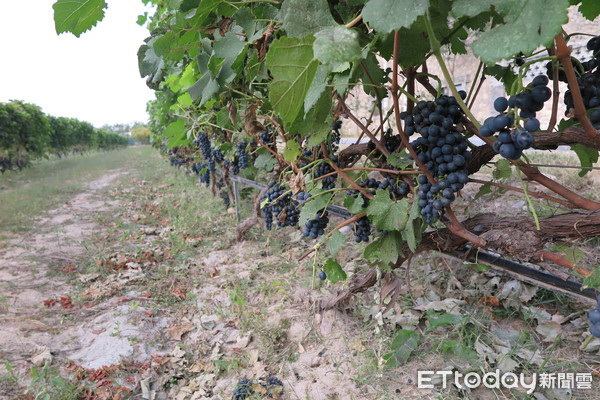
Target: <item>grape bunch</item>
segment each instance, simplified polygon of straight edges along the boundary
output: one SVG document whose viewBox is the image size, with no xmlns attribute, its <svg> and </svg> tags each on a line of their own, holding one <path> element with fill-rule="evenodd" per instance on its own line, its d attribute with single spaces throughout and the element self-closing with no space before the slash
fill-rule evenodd
<svg viewBox="0 0 600 400">
<path fill-rule="evenodd" d="M 333 123 L 332 130 L 332 131 L 329 138 L 328 149 L 329 155 L 334 154 L 338 151 L 341 138 L 341 135 L 340 130 L 342 125 L 342 121 L 341 120 L 337 120 Z"/>
<path fill-rule="evenodd" d="M 591 334 L 595 337 L 600 338 L 600 295 L 597 298 L 597 304 L 599 308 L 595 308 L 589 311 L 588 314 L 588 319 L 590 323 L 590 327 L 589 329 Z"/>
<path fill-rule="evenodd" d="M 366 216 L 359 218 L 355 223 L 354 228 L 355 242 L 359 243 L 362 242 L 368 242 L 371 234 L 371 229 L 370 222 Z"/>
<path fill-rule="evenodd" d="M 543 75 L 538 75 L 533 80 L 522 92 L 509 98 L 499 97 L 494 101 L 494 108 L 499 114 L 494 117 L 487 118 L 479 131 L 482 136 L 490 137 L 498 131 L 498 136 L 494 144 L 494 151 L 509 160 L 516 160 L 521 157 L 523 151 L 531 147 L 534 140 L 532 133 L 540 130 L 540 121 L 534 116 L 544 107 L 544 103 L 552 97 L 552 92 L 548 86 L 548 78 Z M 515 126 L 515 113 L 519 110 L 519 118 L 524 119 L 523 127 Z"/>
<path fill-rule="evenodd" d="M 246 151 L 247 143 L 245 142 L 240 142 L 237 146 L 237 163 L 240 170 L 246 169 L 247 168 L 249 163 L 248 154 Z"/>
<path fill-rule="evenodd" d="M 315 179 L 328 174 L 334 172 L 333 167 L 329 163 L 325 161 L 317 165 L 314 174 L 314 179 Z M 322 188 L 325 190 L 329 190 L 334 188 L 337 177 L 337 174 L 333 174 L 322 179 Z M 332 162 L 337 164 L 338 160 L 337 156 L 332 157 Z"/>
<path fill-rule="evenodd" d="M 204 159 L 208 161 L 212 159 L 212 149 L 210 140 L 208 136 L 205 132 L 200 132 L 194 142 L 200 149 L 202 153 Z"/>
<path fill-rule="evenodd" d="M 359 187 L 369 189 L 365 191 L 353 190 L 348 190 L 346 195 L 356 198 L 360 194 L 363 199 L 363 203 L 366 207 L 368 205 L 369 199 L 366 194 L 374 195 L 376 191 L 380 186 L 380 182 L 373 178 L 368 178 L 359 183 Z M 362 217 L 354 222 L 354 234 L 356 243 L 364 242 L 368 242 L 371 234 L 371 229 L 370 222 L 367 217 Z"/>
<path fill-rule="evenodd" d="M 271 149 L 271 150 L 276 151 L 276 140 L 274 132 L 271 131 L 267 129 L 261 133 L 260 138 L 261 142 L 266 146 Z"/>
<path fill-rule="evenodd" d="M 215 161 L 215 162 L 220 163 L 224 161 L 224 155 L 220 149 L 216 148 L 212 148 L 211 151 L 211 153 Z"/>
<path fill-rule="evenodd" d="M 291 193 L 282 186 L 277 184 L 275 180 L 269 183 L 269 188 L 265 194 L 261 197 L 260 202 L 262 203 L 266 201 L 266 203 L 262 209 L 263 218 L 265 219 L 265 224 L 267 231 L 272 229 L 273 218 L 276 218 L 278 227 L 293 226 L 297 225 L 300 212 L 298 208 L 298 202 L 292 198 Z"/>
<path fill-rule="evenodd" d="M 548 86 L 549 80 L 545 75 L 538 75 L 533 80 L 522 92 L 507 99 L 503 97 L 496 98 L 494 102 L 494 108 L 499 114 L 494 117 L 487 118 L 480 130 L 481 135 L 487 137 L 499 133 L 493 146 L 494 150 L 504 158 L 515 160 L 521 157 L 523 151 L 531 147 L 534 141 L 533 132 L 539 131 L 540 123 L 535 114 L 542 109 L 545 102 L 551 98 L 552 92 Z M 519 110 L 519 118 L 525 121 L 522 127 L 515 125 L 515 113 Z"/>
<path fill-rule="evenodd" d="M 198 175 L 199 175 L 199 179 L 202 184 L 203 182 L 207 188 L 210 184 L 210 179 L 209 164 L 207 163 L 194 163 L 191 168 L 194 173 Z M 200 172 L 205 169 L 206 169 L 206 171 L 202 173 Z"/>
<path fill-rule="evenodd" d="M 588 41 L 587 48 L 593 52 L 593 58 L 586 62 L 580 63 L 584 71 L 581 75 L 577 77 L 577 81 L 584 105 L 587 110 L 592 110 L 588 117 L 595 129 L 600 129 L 600 36 L 596 36 Z M 570 114 L 570 110 L 575 108 L 573 97 L 571 90 L 566 90 L 564 97 L 564 102 L 567 108 L 566 114 Z M 562 77 L 566 83 L 566 76 Z"/>
<path fill-rule="evenodd" d="M 394 200 L 401 198 L 407 195 L 410 191 L 410 186 L 405 182 L 400 182 L 400 183 L 392 178 L 388 177 L 382 181 L 378 183 L 377 190 L 381 189 L 389 191 L 390 194 Z"/>
<path fill-rule="evenodd" d="M 222 199 L 223 203 L 226 208 L 229 208 L 230 204 L 230 200 L 228 192 L 225 190 L 221 190 L 219 194 L 221 199 Z"/>
<path fill-rule="evenodd" d="M 283 386 L 283 382 L 279 379 L 278 378 L 273 376 L 269 376 L 268 378 L 267 376 L 267 385 L 270 385 Z"/>
<path fill-rule="evenodd" d="M 315 239 L 324 234 L 326 228 L 329 222 L 328 212 L 324 209 L 318 211 L 315 218 L 306 222 L 303 231 L 303 235 L 310 238 Z M 297 195 L 299 201 L 299 205 L 302 206 L 312 195 L 309 193 L 300 192 Z"/>
<path fill-rule="evenodd" d="M 388 130 L 388 131 L 384 137 L 384 146 L 389 153 L 392 153 L 396 151 L 399 147 L 401 143 L 401 140 L 399 135 L 393 135 L 391 134 L 391 130 Z"/>
<path fill-rule="evenodd" d="M 444 208 L 452 203 L 456 198 L 455 193 L 461 190 L 469 180 L 466 168 L 467 163 L 471 157 L 471 153 L 462 134 L 463 128 L 459 124 L 463 115 L 455 97 L 443 95 L 434 101 L 421 101 L 416 104 L 411 115 L 404 112 L 403 119 L 408 133 L 420 133 L 421 137 L 411 142 L 411 146 L 415 151 L 419 159 L 427 168 L 436 181 L 432 185 L 424 174 L 419 176 L 418 203 L 426 223 L 431 224 L 440 219 L 444 212 Z"/>
<path fill-rule="evenodd" d="M 251 380 L 244 378 L 238 381 L 233 397 L 234 400 L 243 400 L 249 397 L 254 394 L 254 389 L 253 391 Z"/>
</svg>

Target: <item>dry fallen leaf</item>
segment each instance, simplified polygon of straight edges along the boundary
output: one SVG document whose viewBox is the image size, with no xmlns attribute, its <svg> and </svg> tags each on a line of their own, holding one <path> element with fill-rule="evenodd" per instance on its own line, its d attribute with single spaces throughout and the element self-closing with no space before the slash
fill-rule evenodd
<svg viewBox="0 0 600 400">
<path fill-rule="evenodd" d="M 188 322 L 181 325 L 175 325 L 170 327 L 166 329 L 167 335 L 171 340 L 181 340 L 182 336 L 193 328 L 193 324 Z"/>
</svg>

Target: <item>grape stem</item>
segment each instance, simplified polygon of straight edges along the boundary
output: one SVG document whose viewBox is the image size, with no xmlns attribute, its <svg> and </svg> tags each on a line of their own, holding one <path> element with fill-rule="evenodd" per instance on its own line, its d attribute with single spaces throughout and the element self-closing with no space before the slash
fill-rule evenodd
<svg viewBox="0 0 600 400">
<path fill-rule="evenodd" d="M 478 129 L 482 126 L 481 125 L 471 112 L 460 96 L 445 62 L 441 54 L 440 48 L 440 44 L 436 37 L 428 14 L 426 18 L 424 19 L 432 51 L 438 62 L 447 84 L 462 110 Z"/>
<path fill-rule="evenodd" d="M 363 125 L 360 121 L 349 109 L 345 103 L 342 97 L 335 90 L 334 92 L 340 106 L 343 110 L 344 114 L 346 114 L 369 138 L 375 145 L 378 150 L 387 157 L 390 154 L 387 150 L 376 137 L 372 134 L 370 130 Z"/>
<path fill-rule="evenodd" d="M 569 87 L 571 91 L 575 108 L 574 111 L 575 116 L 584 128 L 586 134 L 600 146 L 600 136 L 594 128 L 586 114 L 586 110 L 583 101 L 575 73 L 571 59 L 571 48 L 567 46 L 564 38 L 562 34 L 560 34 L 555 37 L 556 49 L 556 56 L 560 61 L 565 71 Z"/>
<path fill-rule="evenodd" d="M 536 231 L 541 229 L 538 216 L 534 206 L 531 201 L 530 197 L 528 193 L 527 185 L 524 181 L 521 176 L 520 170 L 517 170 L 517 175 L 520 181 L 523 188 L 522 194 L 523 193 L 524 194 L 528 207 L 530 211 L 533 216 L 536 227 Z"/>
<path fill-rule="evenodd" d="M 528 191 L 528 194 L 536 198 L 544 199 L 558 203 L 566 207 L 570 208 L 574 208 L 575 206 L 569 202 L 564 200 L 541 193 L 530 191 Z M 520 193 L 524 193 L 524 190 L 520 188 L 508 185 L 498 183 L 494 182 L 471 178 L 470 182 L 481 184 L 489 184 L 493 186 Z"/>
<path fill-rule="evenodd" d="M 560 94 L 559 81 L 558 79 L 559 75 L 559 68 L 558 63 L 553 63 L 552 67 L 553 71 L 553 86 L 552 93 L 553 91 L 552 106 L 552 111 L 551 116 L 546 132 L 552 132 L 556 124 Z M 553 46 L 548 48 L 548 53 L 551 57 L 556 55 L 556 48 Z"/>
<path fill-rule="evenodd" d="M 539 258 L 543 261 L 549 261 L 561 266 L 563 266 L 580 274 L 581 275 L 586 277 L 591 275 L 592 272 L 587 269 L 580 267 L 576 267 L 574 263 L 566 258 L 564 255 L 548 251 L 539 251 L 537 254 Z"/>
</svg>

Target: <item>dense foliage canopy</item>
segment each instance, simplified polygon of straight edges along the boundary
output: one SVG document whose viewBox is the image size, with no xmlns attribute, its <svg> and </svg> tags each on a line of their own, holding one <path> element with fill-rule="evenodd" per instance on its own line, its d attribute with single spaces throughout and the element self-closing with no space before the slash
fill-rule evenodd
<svg viewBox="0 0 600 400">
<path fill-rule="evenodd" d="M 234 174 L 271 183 L 257 199 L 267 227 L 301 225 L 310 238 L 325 237 L 313 247 L 318 252 L 324 242 L 333 255 L 342 244 L 341 226 L 352 225 L 356 242 L 371 241 L 363 255 L 377 265 L 397 267 L 412 253 L 430 249 L 449 251 L 467 245 L 495 250 L 525 261 L 548 261 L 573 269 L 575 260 L 551 250 L 549 245 L 560 240 L 598 236 L 600 203 L 554 181 L 530 164 L 525 150 L 571 145 L 585 167 L 597 162 L 600 145 L 600 39 L 597 31 L 565 35 L 563 28 L 572 5 L 588 20 L 600 16 L 600 3 L 594 0 L 297 0 L 235 1 L 213 0 L 144 0 L 157 6 L 153 16 L 140 16 L 138 23 L 147 24 L 150 34 L 138 52 L 140 73 L 158 96 L 148 107 L 154 142 L 170 154 L 172 164 L 189 166 L 205 183 L 231 199 L 230 175 Z M 507 220 L 487 215 L 468 216 L 452 205 L 471 176 L 492 161 L 495 165 L 494 180 L 482 183 L 481 197 L 495 188 L 525 192 L 530 215 Z M 493 102 L 494 113 L 483 123 L 474 116 L 469 106 L 478 101 L 476 84 L 467 93 L 458 91 L 444 59 L 448 56 L 469 53 L 480 63 L 474 81 L 492 76 L 502 81 L 508 95 Z M 104 17 L 104 0 L 58 0 L 54 6 L 57 32 L 69 31 L 78 36 Z M 515 249 L 515 241 L 487 235 L 491 230 L 528 226 L 537 239 Z M 592 60 L 584 62 L 571 57 L 568 41 L 588 35 Z M 333 203 L 343 204 L 354 216 L 330 229 L 326 206 Z M 354 125 L 361 136 L 347 147 L 340 146 L 341 125 Z M 533 63 L 547 61 L 547 72 L 526 83 L 525 76 Z M 370 99 L 366 116 L 349 104 L 356 96 Z M 531 199 L 542 202 L 554 217 L 541 218 Z M 542 128 L 537 112 L 551 108 L 552 119 Z M 342 275 L 341 267 L 330 258 L 327 276 Z M 567 108 L 567 116 L 558 124 L 557 108 L 561 97 Z M 521 179 L 521 188 L 502 183 L 511 176 Z M 535 182 L 545 188 L 543 193 L 529 190 L 526 182 Z M 559 82 L 568 83 L 569 91 L 560 94 Z M 597 286 L 600 280 L 593 276 L 586 283 Z"/>
</svg>

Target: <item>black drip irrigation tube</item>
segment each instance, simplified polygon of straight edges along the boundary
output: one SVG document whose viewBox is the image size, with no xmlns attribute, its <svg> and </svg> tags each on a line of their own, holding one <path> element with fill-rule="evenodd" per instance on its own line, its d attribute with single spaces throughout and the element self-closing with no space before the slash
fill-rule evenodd
<svg viewBox="0 0 600 400">
<path fill-rule="evenodd" d="M 466 247 L 462 250 L 442 253 L 460 260 L 487 265 L 495 271 L 504 273 L 520 281 L 565 295 L 581 302 L 596 305 L 596 291 L 592 289 L 582 289 L 582 284 L 567 279 L 563 279 L 555 275 L 503 258 L 499 255 L 494 254 L 470 247 Z M 331 205 L 326 208 L 329 213 L 344 219 L 348 219 L 353 216 L 346 208 L 334 205 Z M 229 178 L 235 183 L 240 183 L 261 190 L 268 186 L 236 175 Z"/>
</svg>

